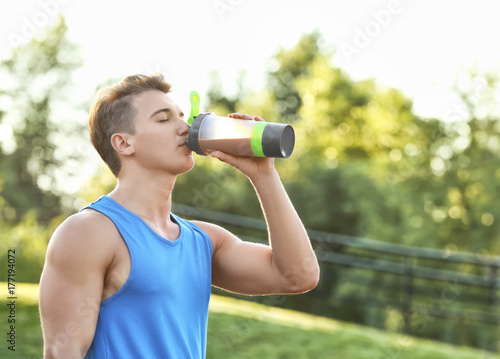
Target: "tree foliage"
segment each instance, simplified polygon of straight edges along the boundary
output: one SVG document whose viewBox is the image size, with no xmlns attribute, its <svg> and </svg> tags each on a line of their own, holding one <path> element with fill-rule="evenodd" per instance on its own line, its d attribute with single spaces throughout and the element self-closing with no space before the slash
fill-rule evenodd
<svg viewBox="0 0 500 359">
<path fill-rule="evenodd" d="M 66 148 L 60 146 L 60 138 L 82 137 L 77 127 L 67 119 L 64 105 L 67 101 L 66 92 L 71 86 L 71 74 L 80 64 L 76 46 L 66 38 L 67 27 L 62 16 L 56 22 L 40 33 L 27 44 L 13 49 L 11 57 L 0 63 L 0 75 L 3 80 L 0 84 L 0 125 L 2 133 L 0 148 L 0 212 L 1 262 L 6 263 L 7 249 L 16 251 L 16 281 L 38 282 L 43 265 L 48 240 L 55 227 L 63 220 L 59 216 L 63 211 L 62 195 L 57 186 L 57 175 L 67 164 Z M 2 271 L 2 280 L 6 280 L 7 271 Z M 61 119 L 68 123 L 61 123 Z"/>
<path fill-rule="evenodd" d="M 56 115 L 63 101 L 67 101 L 65 94 L 71 83 L 71 73 L 81 64 L 76 52 L 76 46 L 66 38 L 67 27 L 62 16 L 54 24 L 32 39 L 28 44 L 13 49 L 11 57 L 0 64 L 0 71 L 4 80 L 0 87 L 0 94 L 3 106 L 0 110 L 0 123 L 5 130 L 10 129 L 10 136 L 4 136 L 0 149 L 0 204 L 3 220 L 19 219 L 29 211 L 35 211 L 37 219 L 47 221 L 61 213 L 61 199 L 55 187 L 55 173 L 62 165 L 61 149 L 56 142 L 59 132 L 65 128 L 65 124 L 55 122 L 62 119 Z"/>
<path fill-rule="evenodd" d="M 401 91 L 382 85 L 373 79 L 354 81 L 341 69 L 333 66 L 333 53 L 322 48 L 320 34 L 314 33 L 303 36 L 294 48 L 280 50 L 272 60 L 274 69 L 268 73 L 268 86 L 263 92 L 244 95 L 234 106 L 239 112 L 260 113 L 269 121 L 293 123 L 296 134 L 296 147 L 291 158 L 277 161 L 281 176 L 306 224 L 314 228 L 348 234 L 355 234 L 386 241 L 423 246 L 493 254 L 499 251 L 497 211 L 492 203 L 500 190 L 497 179 L 500 175 L 496 168 L 500 146 L 500 128 L 496 94 L 498 83 L 496 77 L 471 71 L 458 73 L 456 91 L 462 100 L 444 114 L 444 118 L 422 118 L 414 114 L 411 101 Z M 232 195 L 231 203 L 239 200 Z M 219 104 L 211 101 L 213 107 Z"/>
<path fill-rule="evenodd" d="M 333 64 L 333 54 L 321 47 L 321 37 L 315 33 L 302 36 L 296 47 L 281 50 L 271 60 L 273 70 L 268 73 L 268 82 L 265 90 L 240 97 L 234 106 L 239 112 L 262 115 L 267 121 L 292 123 L 296 134 L 296 147 L 290 159 L 276 161 L 276 166 L 292 200 L 306 227 L 336 233 L 365 237 L 394 243 L 476 253 L 480 255 L 498 255 L 500 251 L 499 224 L 500 212 L 494 202 L 500 195 L 499 177 L 500 121 L 498 106 L 499 83 L 495 76 L 479 73 L 473 69 L 458 73 L 456 90 L 459 100 L 440 118 L 422 118 L 414 113 L 412 102 L 400 91 L 381 84 L 373 79 L 354 81 L 344 71 Z M 321 284 L 312 293 L 288 299 L 284 305 L 292 308 L 316 312 L 321 307 L 320 314 L 386 328 L 394 311 L 390 308 L 367 307 L 334 299 L 343 296 L 379 297 L 389 303 L 394 301 L 390 292 L 378 287 L 384 280 L 397 287 L 400 279 L 355 269 L 339 270 L 338 266 L 323 265 Z M 239 182 L 228 184 L 212 203 L 223 211 L 225 206 L 232 212 L 255 211 L 255 217 L 260 215 L 258 207 L 246 205 L 253 194 Z M 439 323 L 425 332 L 426 336 L 482 346 L 480 338 L 489 334 L 484 330 L 465 328 L 459 340 L 453 323 Z M 358 279 L 367 284 L 363 290 L 353 285 Z M 461 272 L 473 272 L 478 270 L 463 266 Z M 333 250 L 338 253 L 348 249 L 337 246 Z M 218 103 L 210 103 L 217 109 Z"/>
</svg>

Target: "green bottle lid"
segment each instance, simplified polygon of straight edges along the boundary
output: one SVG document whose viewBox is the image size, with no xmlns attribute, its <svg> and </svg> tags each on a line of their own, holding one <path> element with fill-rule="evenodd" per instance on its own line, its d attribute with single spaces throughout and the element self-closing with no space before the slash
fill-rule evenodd
<svg viewBox="0 0 500 359">
<path fill-rule="evenodd" d="M 200 97 L 197 91 L 191 91 L 190 95 L 191 109 L 190 116 L 187 120 L 187 122 L 190 126 L 192 124 L 195 118 L 199 115 L 200 107 Z"/>
</svg>

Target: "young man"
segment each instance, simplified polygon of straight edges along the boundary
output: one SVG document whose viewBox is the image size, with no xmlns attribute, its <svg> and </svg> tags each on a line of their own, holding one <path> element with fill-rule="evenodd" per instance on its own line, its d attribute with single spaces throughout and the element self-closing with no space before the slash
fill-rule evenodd
<svg viewBox="0 0 500 359">
<path fill-rule="evenodd" d="M 305 292 L 315 287 L 319 277 L 319 267 L 306 232 L 284 189 L 274 166 L 273 159 L 236 157 L 215 151 L 211 156 L 236 167 L 252 182 L 261 203 L 269 230 L 269 246 L 244 242 L 219 226 L 199 221 L 186 221 L 171 213 L 171 194 L 177 176 L 190 170 L 194 164 L 192 152 L 184 143 L 190 127 L 183 118 L 183 113 L 168 95 L 170 86 L 159 73 L 152 76 L 134 75 L 98 92 L 91 109 L 89 124 L 91 141 L 118 180 L 113 191 L 66 220 L 55 232 L 50 241 L 40 284 L 40 309 L 44 339 L 44 358 L 120 358 L 205 358 L 207 319 L 211 285 L 235 292 L 250 295 Z M 231 118 L 263 120 L 249 115 L 230 114 Z"/>
</svg>

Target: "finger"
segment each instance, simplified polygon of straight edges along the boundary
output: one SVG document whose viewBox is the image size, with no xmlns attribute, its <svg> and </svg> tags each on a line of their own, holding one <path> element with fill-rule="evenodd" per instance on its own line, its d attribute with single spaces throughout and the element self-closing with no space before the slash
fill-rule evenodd
<svg viewBox="0 0 500 359">
<path fill-rule="evenodd" d="M 263 118 L 258 116 L 254 116 L 254 120 L 257 121 L 265 122 L 265 120 Z"/>
<path fill-rule="evenodd" d="M 214 151 L 210 153 L 210 156 L 218 159 L 223 162 L 227 163 L 234 166 L 235 165 L 237 164 L 237 159 L 236 157 L 220 151 Z"/>
<path fill-rule="evenodd" d="M 235 119 L 250 120 L 254 120 L 254 117 L 250 115 L 246 114 L 236 113 L 232 113 L 234 114 L 230 114 L 227 116 Z"/>
</svg>

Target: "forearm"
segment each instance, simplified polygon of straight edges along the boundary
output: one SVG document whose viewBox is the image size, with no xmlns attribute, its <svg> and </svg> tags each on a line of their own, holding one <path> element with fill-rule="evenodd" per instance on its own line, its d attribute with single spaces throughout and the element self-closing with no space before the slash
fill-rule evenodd
<svg viewBox="0 0 500 359">
<path fill-rule="evenodd" d="M 310 289 L 316 285 L 319 277 L 319 268 L 317 260 L 306 231 L 284 188 L 277 172 L 274 170 L 265 175 L 261 175 L 251 180 L 259 198 L 267 223 L 269 234 L 269 240 L 273 255 L 273 263 L 283 276 L 293 284 Z"/>
</svg>

